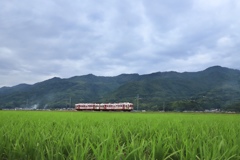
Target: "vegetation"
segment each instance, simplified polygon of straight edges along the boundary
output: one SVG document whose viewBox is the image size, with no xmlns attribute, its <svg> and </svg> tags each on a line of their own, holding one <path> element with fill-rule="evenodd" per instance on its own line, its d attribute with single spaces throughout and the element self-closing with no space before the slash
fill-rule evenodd
<svg viewBox="0 0 240 160">
<path fill-rule="evenodd" d="M 36 108 L 41 109 L 46 108 L 50 109 L 57 108 L 66 108 L 73 107 L 73 104 L 83 102 L 90 102 L 94 103 L 105 102 L 117 102 L 128 101 L 137 105 L 136 97 L 139 95 L 139 109 L 150 110 L 181 111 L 190 110 L 199 111 L 212 108 L 217 109 L 233 111 L 240 111 L 240 71 L 217 66 L 213 66 L 203 71 L 190 73 L 186 72 L 182 73 L 172 72 L 159 72 L 145 75 L 131 74 L 124 74 L 113 77 L 107 77 L 95 76 L 91 74 L 83 76 L 78 76 L 67 79 L 54 78 L 31 85 L 21 84 L 17 86 L 0 88 L 0 108 Z"/>
<path fill-rule="evenodd" d="M 207 160 L 220 159 L 240 159 L 240 138 L 238 134 L 240 133 L 240 117 L 236 114 L 232 115 L 226 114 L 201 114 L 153 113 L 137 113 L 95 112 L 67 112 L 15 111 L 0 111 L 0 159 L 6 160 L 17 159 L 21 160 L 46 159 L 77 159 L 75 160 L 84 159 L 123 159 L 144 159 L 170 159 L 203 159 Z"/>
</svg>

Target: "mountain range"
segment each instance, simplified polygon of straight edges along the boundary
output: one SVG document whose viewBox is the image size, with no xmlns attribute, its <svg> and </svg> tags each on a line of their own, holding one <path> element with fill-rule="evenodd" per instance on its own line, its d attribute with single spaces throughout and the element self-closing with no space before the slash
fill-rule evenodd
<svg viewBox="0 0 240 160">
<path fill-rule="evenodd" d="M 214 66 L 198 72 L 185 72 L 181 73 L 172 71 L 168 72 L 158 72 L 144 75 L 134 74 L 123 74 L 111 77 L 97 76 L 91 74 L 63 79 L 57 77 L 31 85 L 27 84 L 21 84 L 11 87 L 4 87 L 0 88 L 0 108 L 4 109 L 23 108 L 43 109 L 64 108 L 73 108 L 75 103 L 84 103 L 133 102 L 136 109 L 152 110 L 179 111 L 192 110 L 199 111 L 209 109 L 215 109 L 236 111 L 240 111 L 240 72 L 239 70 L 218 66 Z"/>
</svg>

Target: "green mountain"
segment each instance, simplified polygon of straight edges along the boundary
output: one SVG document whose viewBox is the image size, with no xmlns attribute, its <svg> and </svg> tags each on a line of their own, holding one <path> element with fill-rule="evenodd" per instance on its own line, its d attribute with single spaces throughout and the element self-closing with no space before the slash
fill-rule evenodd
<svg viewBox="0 0 240 160">
<path fill-rule="evenodd" d="M 132 74 L 123 74 L 113 77 L 96 76 L 91 74 L 82 76 L 76 76 L 68 79 L 54 78 L 32 85 L 22 84 L 12 87 L 6 87 L 0 88 L 0 108 L 14 108 L 18 107 L 23 108 L 63 108 L 74 107 L 74 103 L 87 102 L 91 102 L 95 103 L 104 102 L 117 102 L 128 101 L 134 103 L 139 109 L 156 110 L 175 110 L 179 111 L 190 110 L 219 109 L 225 110 L 240 111 L 240 71 L 218 66 L 214 66 L 198 72 L 186 72 L 182 73 L 174 72 L 158 72 L 144 75 Z"/>
</svg>

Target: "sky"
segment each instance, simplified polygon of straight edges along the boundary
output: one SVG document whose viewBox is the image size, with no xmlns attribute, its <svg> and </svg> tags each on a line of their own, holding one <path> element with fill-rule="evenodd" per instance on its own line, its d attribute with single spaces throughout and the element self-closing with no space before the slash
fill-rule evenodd
<svg viewBox="0 0 240 160">
<path fill-rule="evenodd" d="M 33 84 L 54 77 L 67 78 L 80 75 L 93 74 L 99 76 L 116 76 L 123 73 L 130 73 L 147 74 L 155 72 L 175 71 L 180 72 L 193 72 L 203 70 L 209 67 L 217 65 L 240 70 L 240 0 L 139 0 L 73 0 L 69 1 L 63 0 L 0 0 L 0 87 L 7 86 L 13 86 L 22 83 Z"/>
</svg>

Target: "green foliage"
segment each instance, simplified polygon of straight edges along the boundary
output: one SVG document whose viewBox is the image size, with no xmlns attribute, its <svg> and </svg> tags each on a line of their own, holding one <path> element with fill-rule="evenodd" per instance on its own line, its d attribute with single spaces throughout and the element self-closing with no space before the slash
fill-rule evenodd
<svg viewBox="0 0 240 160">
<path fill-rule="evenodd" d="M 234 103 L 230 105 L 230 106 L 225 109 L 225 110 L 230 111 L 235 111 L 240 112 L 240 102 L 236 102 L 238 103 Z"/>
<path fill-rule="evenodd" d="M 81 160 L 90 159 L 98 159 L 102 160 L 107 159 L 116 160 L 149 159 L 159 160 L 176 159 L 240 159 L 240 140 L 239 136 L 240 128 L 240 122 L 239 115 L 217 114 L 197 114 L 157 113 L 144 113 L 90 112 L 55 112 L 51 111 L 47 112 L 37 111 L 0 111 L 0 159 L 16 159 L 20 160 L 45 159 L 56 159 L 60 160 L 71 159 Z"/>
</svg>

